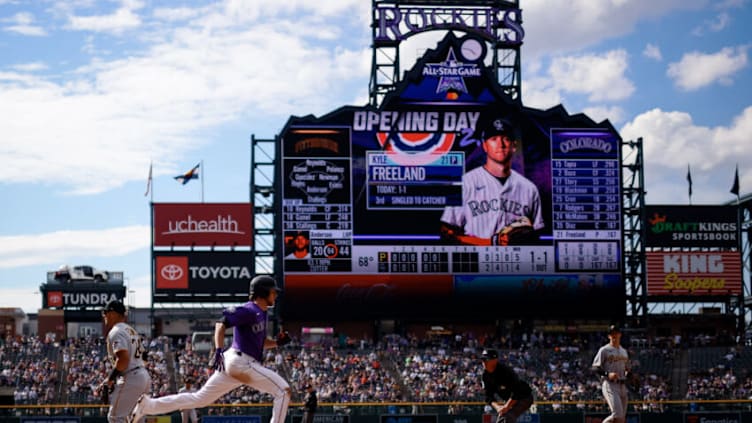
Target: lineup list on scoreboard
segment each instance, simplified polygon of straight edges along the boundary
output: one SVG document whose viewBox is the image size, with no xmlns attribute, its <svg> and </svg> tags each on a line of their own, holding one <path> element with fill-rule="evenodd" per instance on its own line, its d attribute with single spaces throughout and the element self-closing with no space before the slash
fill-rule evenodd
<svg viewBox="0 0 752 423">
<path fill-rule="evenodd" d="M 604 130 L 552 130 L 551 136 L 552 148 L 552 208 L 557 271 L 619 271 L 621 228 L 619 153 L 620 144 L 614 134 Z"/>
</svg>

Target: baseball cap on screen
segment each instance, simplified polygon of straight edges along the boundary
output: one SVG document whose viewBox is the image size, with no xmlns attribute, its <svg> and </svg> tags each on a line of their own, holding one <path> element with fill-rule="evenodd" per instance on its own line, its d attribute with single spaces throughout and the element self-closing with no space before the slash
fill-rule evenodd
<svg viewBox="0 0 752 423">
<path fill-rule="evenodd" d="M 486 140 L 495 136 L 507 136 L 513 140 L 517 140 L 518 138 L 516 129 L 512 123 L 508 120 L 503 118 L 494 118 L 485 125 L 482 135 L 482 139 Z"/>
</svg>

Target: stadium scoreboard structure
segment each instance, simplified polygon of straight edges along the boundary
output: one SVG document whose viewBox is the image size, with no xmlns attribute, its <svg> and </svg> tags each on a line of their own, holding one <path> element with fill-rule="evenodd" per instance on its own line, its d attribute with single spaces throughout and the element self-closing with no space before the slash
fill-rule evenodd
<svg viewBox="0 0 752 423">
<path fill-rule="evenodd" d="M 290 317 L 331 316 L 421 316 L 430 310 L 431 316 L 462 317 L 539 315 L 544 308 L 553 317 L 623 317 L 625 300 L 622 272 L 621 138 L 608 121 L 598 124 L 581 114 L 571 116 L 560 106 L 545 111 L 528 108 L 504 94 L 475 46 L 486 42 L 471 35 L 458 38 L 450 31 L 434 50 L 428 50 L 379 107 L 342 107 L 322 117 L 291 117 L 280 134 L 278 171 L 282 262 L 285 290 L 283 315 Z M 537 187 L 539 205 L 527 204 L 513 193 L 477 201 L 474 191 L 491 190 L 491 186 L 470 186 L 463 182 L 466 175 L 486 163 L 483 128 L 500 117 L 520 139 L 511 167 Z M 458 242 L 443 237 L 440 228 L 448 209 L 464 207 L 478 215 L 540 208 L 543 224 L 525 242 L 506 245 L 481 245 Z"/>
</svg>

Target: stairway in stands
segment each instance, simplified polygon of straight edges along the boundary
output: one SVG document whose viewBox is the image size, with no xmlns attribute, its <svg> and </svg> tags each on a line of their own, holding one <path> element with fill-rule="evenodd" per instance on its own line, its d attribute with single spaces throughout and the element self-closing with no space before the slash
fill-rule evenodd
<svg viewBox="0 0 752 423">
<path fill-rule="evenodd" d="M 689 353 L 687 349 L 681 349 L 678 358 L 674 363 L 671 380 L 672 386 L 672 399 L 677 400 L 685 399 L 688 387 L 687 384 L 688 380 L 689 362 Z"/>
</svg>

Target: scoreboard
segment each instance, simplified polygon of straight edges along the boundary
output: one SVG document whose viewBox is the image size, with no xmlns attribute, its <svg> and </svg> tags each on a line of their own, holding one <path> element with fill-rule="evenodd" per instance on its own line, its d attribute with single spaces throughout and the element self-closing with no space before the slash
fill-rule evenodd
<svg viewBox="0 0 752 423">
<path fill-rule="evenodd" d="M 624 283 L 622 279 L 621 139 L 609 123 L 596 124 L 582 115 L 570 116 L 565 110 L 541 111 L 508 102 L 500 91 L 490 97 L 483 71 L 461 78 L 467 91 L 446 101 L 439 90 L 448 83 L 439 76 L 414 77 L 378 109 L 344 107 L 322 117 L 291 117 L 280 136 L 281 222 L 285 295 L 283 316 L 305 315 L 315 309 L 319 316 L 424 316 L 449 317 L 530 315 L 545 309 L 554 317 L 609 317 L 624 314 Z M 472 234 L 473 241 L 445 236 L 441 228 L 449 223 L 446 216 L 460 211 L 470 218 L 540 211 L 540 222 L 531 212 L 532 233 L 523 242 L 495 245 L 493 233 Z M 484 171 L 490 160 L 483 130 L 501 115 L 516 140 L 510 166 L 514 175 L 484 184 L 470 185 L 468 173 Z M 436 56 L 439 63 L 459 41 L 445 41 Z M 533 204 L 527 203 L 518 186 L 534 186 Z M 486 195 L 493 188 L 499 194 Z"/>
</svg>

